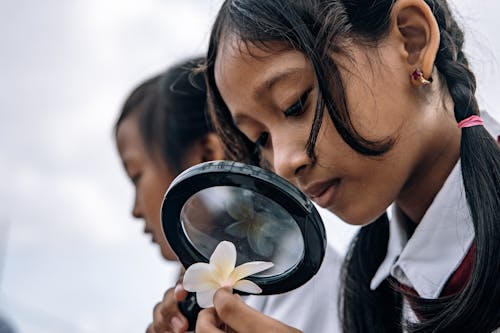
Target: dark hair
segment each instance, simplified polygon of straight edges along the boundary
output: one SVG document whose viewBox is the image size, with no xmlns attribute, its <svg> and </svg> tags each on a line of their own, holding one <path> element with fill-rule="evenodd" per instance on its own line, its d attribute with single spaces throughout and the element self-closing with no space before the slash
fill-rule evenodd
<svg viewBox="0 0 500 333">
<path fill-rule="evenodd" d="M 252 154 L 255 147 L 235 126 L 215 83 L 214 68 L 219 45 L 225 36 L 234 34 L 245 43 L 251 43 L 265 49 L 268 41 L 280 41 L 303 53 L 312 65 L 319 89 L 314 121 L 307 147 L 308 154 L 313 158 L 315 141 L 321 124 L 323 109 L 327 110 L 338 132 L 349 146 L 361 154 L 374 156 L 383 154 L 391 148 L 395 140 L 387 138 L 375 142 L 367 140 L 358 134 L 351 122 L 346 104 L 343 85 L 337 66 L 331 56 L 334 52 L 343 53 L 342 42 L 349 38 L 369 46 L 375 46 L 388 32 L 391 10 L 396 0 L 225 0 L 214 24 L 210 40 L 206 68 L 209 96 L 212 103 L 210 110 L 214 125 L 226 146 L 226 152 L 232 158 L 252 163 L 259 163 L 258 156 Z M 476 249 L 472 275 L 462 291 L 449 297 L 432 300 L 416 300 L 415 309 L 426 316 L 419 324 L 408 324 L 408 331 L 415 332 L 488 332 L 500 326 L 500 284 L 498 280 L 500 273 L 500 157 L 498 145 L 482 126 L 462 129 L 460 156 L 466 196 L 474 223 Z M 387 281 L 374 291 L 370 290 L 369 284 L 387 252 L 388 232 L 388 221 L 385 213 L 376 221 L 362 228 L 352 243 L 343 268 L 343 286 L 340 308 L 344 332 L 401 332 L 401 292 Z M 441 39 L 435 65 L 454 102 L 454 112 L 457 122 L 480 112 L 475 97 L 476 82 L 462 49 L 464 37 L 445 0 L 426 0 L 438 23 Z"/>
<path fill-rule="evenodd" d="M 198 71 L 198 67 L 203 60 L 202 58 L 193 58 L 179 63 L 171 67 L 164 72 L 145 81 L 135 88 L 126 100 L 115 126 L 115 133 L 123 120 L 133 113 L 138 113 L 139 119 L 139 127 L 144 143 L 151 155 L 158 150 L 165 162 L 177 172 L 181 172 L 185 149 L 196 140 L 202 138 L 212 130 L 205 111 L 206 99 L 206 88 L 203 74 Z"/>
</svg>

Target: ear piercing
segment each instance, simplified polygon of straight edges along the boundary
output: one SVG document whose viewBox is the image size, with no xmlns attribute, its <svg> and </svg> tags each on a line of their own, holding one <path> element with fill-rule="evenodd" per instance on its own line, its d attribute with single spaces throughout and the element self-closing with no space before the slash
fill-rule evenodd
<svg viewBox="0 0 500 333">
<path fill-rule="evenodd" d="M 430 77 L 427 79 L 425 78 L 423 73 L 421 69 L 417 68 L 411 75 L 412 79 L 418 82 L 423 85 L 428 85 L 432 83 L 432 78 Z"/>
</svg>

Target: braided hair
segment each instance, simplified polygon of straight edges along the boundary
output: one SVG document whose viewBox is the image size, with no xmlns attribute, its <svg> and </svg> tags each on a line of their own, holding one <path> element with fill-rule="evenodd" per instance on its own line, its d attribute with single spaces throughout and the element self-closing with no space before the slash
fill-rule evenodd
<svg viewBox="0 0 500 333">
<path fill-rule="evenodd" d="M 419 325 L 413 325 L 413 332 L 429 332 L 433 331 L 446 332 L 489 332 L 500 326 L 500 284 L 498 280 L 500 273 L 500 261 L 498 257 L 500 250 L 500 158 L 498 145 L 482 125 L 462 129 L 460 152 L 462 173 L 466 197 L 473 220 L 476 239 L 475 259 L 471 279 L 462 291 L 448 299 L 424 302 L 417 305 L 418 312 L 435 314 Z M 464 34 L 453 17 L 446 1 L 441 0 L 433 1 L 427 0 L 428 5 L 432 8 L 440 29 L 441 42 L 435 63 L 437 69 L 444 79 L 454 103 L 454 113 L 456 121 L 459 122 L 473 115 L 479 115 L 479 107 L 475 97 L 476 80 L 463 51 Z"/>
</svg>

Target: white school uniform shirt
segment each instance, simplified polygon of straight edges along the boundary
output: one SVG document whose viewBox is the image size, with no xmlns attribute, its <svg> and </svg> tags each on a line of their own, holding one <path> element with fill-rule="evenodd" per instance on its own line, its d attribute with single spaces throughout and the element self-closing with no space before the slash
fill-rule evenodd
<svg viewBox="0 0 500 333">
<path fill-rule="evenodd" d="M 393 207 L 393 212 L 389 225 L 389 242 L 386 256 L 371 281 L 370 289 L 375 290 L 387 277 L 391 276 L 399 282 L 414 289 L 420 297 L 433 299 L 438 298 L 447 281 L 463 261 L 475 237 L 473 224 L 465 194 L 460 164 L 460 160 L 450 174 L 412 235 L 408 240 L 404 221 L 397 208 Z M 483 111 L 482 116 L 486 127 L 496 140 L 500 134 L 500 125 L 490 116 Z M 406 302 L 404 306 L 404 315 L 406 320 L 417 321 L 416 316 Z M 500 332 L 499 328 L 494 332 Z"/>
<path fill-rule="evenodd" d="M 305 333 L 321 333 L 325 332 L 332 333 L 341 332 L 340 321 L 338 315 L 338 301 L 340 285 L 340 271 L 342 263 L 342 258 L 334 248 L 328 245 L 322 265 L 316 275 L 304 285 L 294 290 L 283 294 L 266 296 L 250 295 L 245 297 L 245 303 L 262 313 L 300 330 Z"/>
</svg>

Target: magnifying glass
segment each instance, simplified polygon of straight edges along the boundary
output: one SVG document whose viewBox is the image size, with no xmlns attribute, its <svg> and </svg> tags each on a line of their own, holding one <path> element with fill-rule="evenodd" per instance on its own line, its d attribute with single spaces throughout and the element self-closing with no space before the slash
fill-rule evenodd
<svg viewBox="0 0 500 333">
<path fill-rule="evenodd" d="M 300 191 L 286 180 L 271 172 L 255 166 L 231 161 L 211 161 L 194 166 L 181 173 L 171 184 L 165 195 L 161 211 L 163 231 L 169 243 L 185 268 L 197 262 L 207 262 L 217 245 L 222 241 L 230 241 L 235 245 L 237 252 L 237 265 L 251 261 L 266 261 L 275 263 L 272 268 L 246 278 L 260 286 L 263 295 L 279 294 L 298 288 L 314 276 L 320 267 L 324 257 L 326 246 L 326 233 L 319 214 L 310 200 Z M 193 293 L 180 307 L 189 320 L 194 323 L 198 309 Z"/>
</svg>

